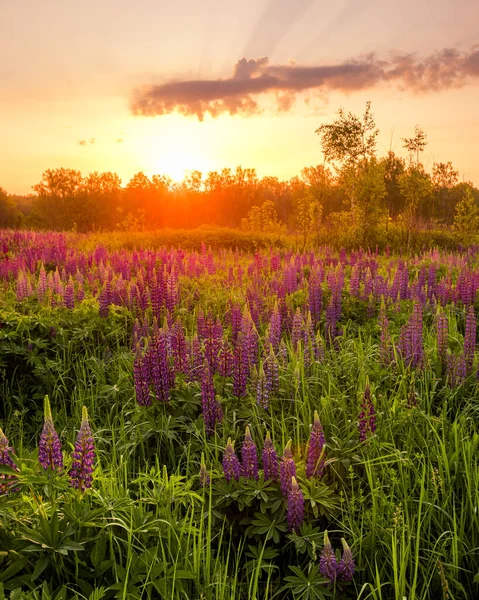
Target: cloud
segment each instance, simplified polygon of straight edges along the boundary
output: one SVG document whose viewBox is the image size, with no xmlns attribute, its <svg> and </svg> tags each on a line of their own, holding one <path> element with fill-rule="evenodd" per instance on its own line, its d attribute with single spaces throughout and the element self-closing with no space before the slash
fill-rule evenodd
<svg viewBox="0 0 479 600">
<path fill-rule="evenodd" d="M 95 138 L 91 138 L 91 139 L 87 141 L 88 140 L 83 139 L 78 142 L 80 146 L 87 146 L 88 144 L 92 145 L 96 143 L 96 139 Z"/>
<path fill-rule="evenodd" d="M 212 80 L 205 79 L 168 82 L 160 85 L 143 86 L 134 90 L 130 108 L 134 115 L 153 116 L 169 114 L 175 112 L 188 116 L 196 115 L 201 121 L 208 112 L 214 118 L 224 113 L 248 116 L 264 111 L 264 103 L 260 103 L 261 96 L 274 98 L 278 111 L 288 111 L 299 95 L 308 90 L 323 95 L 333 91 L 351 92 L 371 88 L 377 85 L 387 83 L 415 93 L 433 92 L 465 85 L 472 80 L 479 77 L 479 45 L 475 45 L 468 53 L 452 48 L 446 48 L 420 60 L 416 54 L 393 53 L 387 60 L 379 60 L 375 54 L 370 54 L 338 64 L 324 65 L 303 65 L 290 62 L 286 64 L 271 64 L 267 57 L 252 59 L 243 58 L 235 64 L 231 78 Z"/>
</svg>

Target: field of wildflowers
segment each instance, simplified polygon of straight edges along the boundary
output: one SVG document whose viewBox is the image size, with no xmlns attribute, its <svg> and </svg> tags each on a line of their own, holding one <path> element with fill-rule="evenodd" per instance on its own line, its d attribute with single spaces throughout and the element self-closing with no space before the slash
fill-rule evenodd
<svg viewBox="0 0 479 600">
<path fill-rule="evenodd" d="M 254 252 L 225 249 L 138 248 L 109 250 L 104 246 L 83 248 L 62 234 L 1 231 L 0 242 L 0 597 L 35 599 L 302 599 L 471 599 L 479 597 L 479 370 L 476 350 L 479 277 L 479 248 L 427 251 L 413 256 L 322 248 L 312 251 L 264 248 Z"/>
</svg>

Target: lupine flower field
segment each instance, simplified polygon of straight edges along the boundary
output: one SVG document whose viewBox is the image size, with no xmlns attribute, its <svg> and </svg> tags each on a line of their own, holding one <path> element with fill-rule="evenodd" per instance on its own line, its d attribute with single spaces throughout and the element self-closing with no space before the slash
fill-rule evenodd
<svg viewBox="0 0 479 600">
<path fill-rule="evenodd" d="M 227 249 L 136 248 L 115 250 L 84 243 L 85 235 L 1 231 L 0 241 L 0 598 L 175 599 L 229 600 L 353 598 L 388 599 L 471 599 L 479 597 L 479 360 L 477 346 L 479 247 L 461 248 L 453 252 L 436 249 L 413 255 L 319 248 L 314 251 L 270 248 L 251 252 Z"/>
</svg>

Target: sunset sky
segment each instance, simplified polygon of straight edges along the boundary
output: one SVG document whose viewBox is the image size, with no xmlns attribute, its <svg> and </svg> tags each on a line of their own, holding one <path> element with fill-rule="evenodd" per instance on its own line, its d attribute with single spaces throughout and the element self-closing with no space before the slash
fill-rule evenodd
<svg viewBox="0 0 479 600">
<path fill-rule="evenodd" d="M 384 154 L 390 147 L 403 156 L 401 137 L 411 136 L 417 123 L 429 136 L 423 162 L 430 168 L 435 161 L 451 161 L 464 179 L 479 183 L 479 3 L 475 0 L 403 0 L 399 3 L 388 0 L 245 0 L 236 3 L 225 0 L 137 0 L 41 0 L 0 1 L 0 186 L 12 193 L 29 193 L 46 168 L 69 167 L 83 171 L 116 171 L 125 183 L 136 172 L 167 174 L 178 180 L 186 170 L 198 169 L 204 172 L 239 165 L 256 168 L 258 176 L 273 175 L 288 179 L 306 166 L 321 163 L 323 159 L 315 128 L 333 119 L 340 105 L 360 115 L 368 98 L 380 129 L 379 152 Z"/>
</svg>

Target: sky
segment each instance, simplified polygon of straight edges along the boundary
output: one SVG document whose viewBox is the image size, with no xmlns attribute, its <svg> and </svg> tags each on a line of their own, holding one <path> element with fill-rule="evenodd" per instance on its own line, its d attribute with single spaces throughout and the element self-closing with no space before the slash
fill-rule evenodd
<svg viewBox="0 0 479 600">
<path fill-rule="evenodd" d="M 430 169 L 433 163 L 451 161 L 463 179 L 479 184 L 479 29 L 479 3 L 475 0 L 339 0 L 331 3 L 324 0 L 202 0 L 82 0 L 0 0 L 0 187 L 17 194 L 29 193 L 47 168 L 78 168 L 85 175 L 93 171 L 115 171 L 125 183 L 137 172 L 165 174 L 180 180 L 187 170 L 211 171 L 229 167 L 255 168 L 259 176 L 274 175 L 285 179 L 298 174 L 303 167 L 324 162 L 316 128 L 335 119 L 339 106 L 360 116 L 369 99 L 379 129 L 378 152 L 383 155 L 390 149 L 406 157 L 401 138 L 413 136 L 415 125 L 420 125 L 429 137 L 422 161 Z"/>
</svg>

